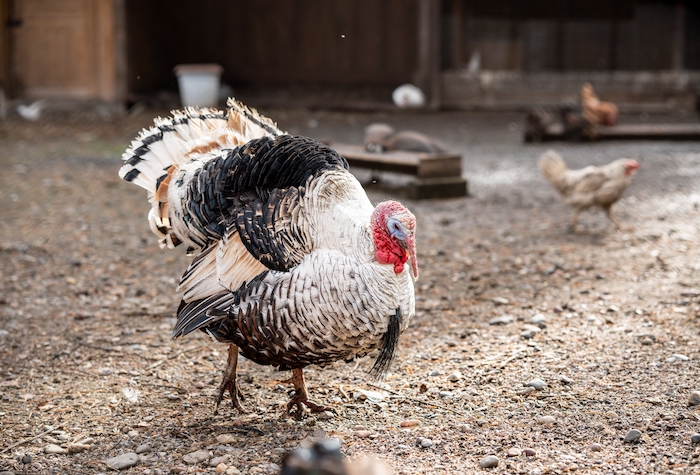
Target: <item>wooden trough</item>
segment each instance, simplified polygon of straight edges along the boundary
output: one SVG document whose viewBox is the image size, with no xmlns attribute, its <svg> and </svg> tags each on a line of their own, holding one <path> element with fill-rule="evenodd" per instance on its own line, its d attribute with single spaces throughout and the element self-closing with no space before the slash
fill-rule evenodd
<svg viewBox="0 0 700 475">
<path fill-rule="evenodd" d="M 592 129 L 591 140 L 700 140 L 700 124 L 624 124 L 612 126 L 598 126 Z M 568 132 L 560 122 L 547 125 L 535 138 L 526 133 L 525 142 L 542 141 L 549 141 L 580 140 L 582 136 Z"/>
<path fill-rule="evenodd" d="M 415 179 L 409 184 L 407 191 L 409 197 L 415 199 L 460 197 L 467 196 L 467 180 L 462 175 L 461 155 L 454 153 L 423 153 L 404 151 L 393 151 L 381 153 L 372 153 L 365 150 L 363 146 L 346 144 L 330 144 L 334 149 L 347 160 L 351 167 L 354 167 L 413 175 Z"/>
</svg>

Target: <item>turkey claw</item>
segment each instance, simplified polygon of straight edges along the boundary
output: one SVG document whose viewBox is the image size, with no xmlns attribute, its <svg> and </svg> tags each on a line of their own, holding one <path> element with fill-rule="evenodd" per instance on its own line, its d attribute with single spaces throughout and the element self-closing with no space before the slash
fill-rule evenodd
<svg viewBox="0 0 700 475">
<path fill-rule="evenodd" d="M 301 419 L 310 413 L 318 413 L 328 411 L 334 412 L 334 408 L 319 405 L 306 399 L 294 397 L 287 403 L 287 413 L 299 419 Z M 292 411 L 296 406 L 296 411 L 292 413 Z"/>
<path fill-rule="evenodd" d="M 241 400 L 245 400 L 245 398 L 236 384 L 235 381 L 223 381 L 219 388 L 215 404 L 214 415 L 218 415 L 218 408 L 223 399 L 226 392 L 230 394 L 232 402 L 232 406 L 241 413 L 245 413 L 247 412 L 240 403 Z"/>
</svg>

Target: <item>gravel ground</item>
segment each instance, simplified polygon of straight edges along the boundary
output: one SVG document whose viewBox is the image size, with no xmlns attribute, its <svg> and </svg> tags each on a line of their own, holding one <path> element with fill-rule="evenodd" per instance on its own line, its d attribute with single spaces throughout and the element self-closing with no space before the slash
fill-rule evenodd
<svg viewBox="0 0 700 475">
<path fill-rule="evenodd" d="M 248 414 L 239 415 L 228 404 L 214 417 L 213 400 L 227 351 L 197 334 L 175 342 L 169 338 L 178 301 L 174 286 L 189 260 L 181 251 L 161 251 L 147 225 L 145 192 L 118 179 L 119 156 L 140 128 L 150 124 L 155 111 L 122 118 L 53 113 L 34 124 L 11 119 L 0 126 L 0 473 L 106 473 L 121 460 L 124 473 L 276 473 L 283 454 L 308 437 L 338 437 L 349 460 L 368 454 L 386 462 L 398 474 L 499 473 L 700 473 L 700 445 L 690 439 L 700 431 L 700 248 L 698 241 L 700 194 L 700 151 L 698 142 L 629 142 L 523 145 L 521 115 L 474 113 L 355 114 L 265 110 L 283 129 L 325 140 L 360 143 L 364 125 L 377 120 L 428 133 L 462 154 L 472 197 L 437 201 L 403 201 L 418 216 L 420 279 L 417 284 L 417 316 L 401 340 L 399 357 L 385 381 L 374 381 L 366 374 L 372 359 L 306 370 L 312 397 L 336 410 L 299 421 L 285 416 L 289 375 L 242 360 L 239 371 Z M 574 167 L 607 162 L 624 156 L 638 158 L 642 167 L 615 210 L 631 230 L 612 230 L 601 211 L 583 213 L 578 234 L 565 232 L 571 213 L 535 169 L 538 156 L 552 146 Z M 680 112 L 672 117 L 623 117 L 624 121 L 698 121 L 697 115 Z M 390 195 L 374 188 L 369 195 L 376 202 Z M 382 180 L 399 183 L 406 178 L 385 174 Z"/>
</svg>

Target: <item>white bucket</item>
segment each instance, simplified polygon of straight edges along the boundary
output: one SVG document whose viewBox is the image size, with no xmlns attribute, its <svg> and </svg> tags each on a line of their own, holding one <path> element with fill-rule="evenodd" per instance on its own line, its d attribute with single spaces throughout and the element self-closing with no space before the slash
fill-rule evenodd
<svg viewBox="0 0 700 475">
<path fill-rule="evenodd" d="M 222 67 L 216 64 L 183 64 L 175 67 L 174 71 L 178 79 L 181 102 L 183 106 L 214 107 L 218 106 L 218 99 L 220 83 L 220 77 L 223 71 Z"/>
</svg>

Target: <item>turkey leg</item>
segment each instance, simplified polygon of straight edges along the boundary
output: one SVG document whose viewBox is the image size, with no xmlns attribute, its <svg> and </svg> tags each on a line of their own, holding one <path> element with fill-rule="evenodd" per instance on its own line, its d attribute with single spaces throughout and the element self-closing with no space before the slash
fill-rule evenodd
<svg viewBox="0 0 700 475">
<path fill-rule="evenodd" d="M 242 401 L 244 398 L 237 385 L 236 377 L 238 357 L 238 348 L 235 344 L 230 344 L 228 354 L 227 365 L 224 371 L 222 382 L 219 387 L 216 402 L 214 414 L 217 415 L 219 406 L 224 397 L 225 392 L 228 391 L 231 397 L 233 407 L 242 413 L 246 413 L 239 401 L 239 396 Z"/>
<path fill-rule="evenodd" d="M 308 399 L 308 391 L 306 386 L 302 368 L 296 368 L 292 370 L 292 378 L 283 382 L 288 383 L 292 383 L 294 386 L 295 393 L 287 405 L 287 409 L 288 413 L 291 413 L 291 409 L 296 406 L 297 410 L 297 417 L 302 417 L 305 412 L 317 412 L 332 411 L 332 408 L 318 405 Z"/>
</svg>

